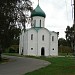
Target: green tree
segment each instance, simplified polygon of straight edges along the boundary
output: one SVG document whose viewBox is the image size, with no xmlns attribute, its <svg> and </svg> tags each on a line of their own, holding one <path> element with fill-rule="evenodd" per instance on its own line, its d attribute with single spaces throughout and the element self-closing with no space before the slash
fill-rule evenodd
<svg viewBox="0 0 75 75">
<path fill-rule="evenodd" d="M 17 16 L 17 20 L 16 20 L 19 26 L 20 24 L 20 27 L 22 23 L 23 28 L 26 29 L 26 24 L 29 24 L 31 18 L 30 17 L 29 13 L 33 10 L 32 6 L 32 2 L 29 0 L 21 0 L 17 1 L 17 4 L 15 9 L 15 13 Z"/>
<path fill-rule="evenodd" d="M 65 32 L 66 34 L 66 40 L 68 44 L 68 47 L 69 45 L 72 49 L 73 51 L 74 43 L 74 24 L 72 27 L 68 26 L 67 27 Z"/>
<path fill-rule="evenodd" d="M 63 53 L 67 53 L 67 54 L 71 52 L 72 52 L 72 50 L 67 41 L 68 40 L 66 40 L 63 38 L 59 38 L 58 43 L 59 48 L 59 52 Z"/>
<path fill-rule="evenodd" d="M 67 46 L 67 41 L 63 38 L 59 38 L 58 41 L 58 46 L 63 45 L 63 46 Z"/>
<path fill-rule="evenodd" d="M 22 26 L 23 27 L 25 28 L 25 24 L 27 23 L 27 19 L 29 19 L 29 16 L 27 17 L 28 16 L 23 13 L 24 11 L 24 7 L 25 9 L 25 11 L 31 11 L 32 9 L 31 5 L 32 5 L 31 1 L 29 0 L 0 0 L 0 46 L 1 44 L 2 48 L 6 48 L 10 46 L 12 43 L 12 41 L 17 39 L 18 41 L 20 31 Z"/>
</svg>

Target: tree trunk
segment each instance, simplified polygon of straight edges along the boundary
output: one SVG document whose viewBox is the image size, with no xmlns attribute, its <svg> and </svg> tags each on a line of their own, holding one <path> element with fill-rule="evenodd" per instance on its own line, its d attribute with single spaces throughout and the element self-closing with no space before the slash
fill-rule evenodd
<svg viewBox="0 0 75 75">
<path fill-rule="evenodd" d="M 2 61 L 2 55 L 1 57 L 2 52 L 2 48 L 0 48 L 0 61 Z"/>
<path fill-rule="evenodd" d="M 74 1 L 74 56 L 75 54 L 75 0 Z"/>
<path fill-rule="evenodd" d="M 0 52 L 0 61 L 2 61 L 2 57 Z"/>
</svg>

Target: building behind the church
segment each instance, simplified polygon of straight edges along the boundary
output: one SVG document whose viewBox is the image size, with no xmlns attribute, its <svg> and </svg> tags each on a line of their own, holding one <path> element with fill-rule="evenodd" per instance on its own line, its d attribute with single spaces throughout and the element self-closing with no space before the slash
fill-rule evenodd
<svg viewBox="0 0 75 75">
<path fill-rule="evenodd" d="M 22 31 L 21 35 L 20 33 L 19 49 L 19 54 L 27 55 L 36 56 L 43 56 L 41 55 L 45 56 L 49 56 L 49 55 L 53 56 L 57 56 L 58 54 L 58 36 L 57 32 L 51 31 L 50 31 L 46 28 L 45 27 L 45 19 L 46 15 L 42 9 L 41 9 L 39 5 L 37 5 L 37 7 L 32 11 L 31 16 L 31 20 L 32 20 L 31 24 L 31 28 L 25 31 L 26 32 Z"/>
</svg>

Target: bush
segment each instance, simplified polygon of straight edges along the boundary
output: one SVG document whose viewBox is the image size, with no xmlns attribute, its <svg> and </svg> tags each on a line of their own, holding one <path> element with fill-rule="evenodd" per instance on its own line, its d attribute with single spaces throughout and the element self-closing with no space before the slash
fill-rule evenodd
<svg viewBox="0 0 75 75">
<path fill-rule="evenodd" d="M 59 48 L 58 48 L 60 53 L 72 53 L 72 51 L 71 47 L 65 46 L 59 46 Z"/>
<path fill-rule="evenodd" d="M 19 51 L 19 46 L 17 45 L 13 45 L 11 46 L 4 51 L 7 53 L 18 53 Z"/>
<path fill-rule="evenodd" d="M 9 53 L 15 53 L 15 49 L 11 48 L 9 48 Z"/>
</svg>

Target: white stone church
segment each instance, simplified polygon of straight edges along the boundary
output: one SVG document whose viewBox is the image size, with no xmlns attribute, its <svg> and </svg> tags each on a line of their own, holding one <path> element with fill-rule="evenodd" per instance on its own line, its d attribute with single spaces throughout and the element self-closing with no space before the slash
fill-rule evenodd
<svg viewBox="0 0 75 75">
<path fill-rule="evenodd" d="M 42 9 L 40 8 L 39 3 L 36 8 L 32 11 L 31 16 L 31 20 L 32 20 L 31 24 L 31 28 L 25 31 L 26 32 L 22 31 L 22 34 L 20 34 L 19 49 L 19 54 L 27 55 L 36 56 L 51 56 L 49 55 L 54 56 L 58 56 L 58 36 L 57 32 L 51 31 L 50 32 L 47 28 L 43 27 L 45 26 L 45 19 L 46 15 Z"/>
</svg>

